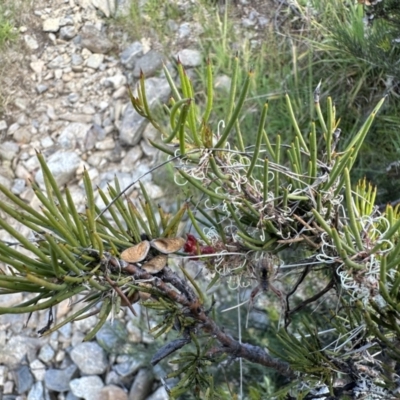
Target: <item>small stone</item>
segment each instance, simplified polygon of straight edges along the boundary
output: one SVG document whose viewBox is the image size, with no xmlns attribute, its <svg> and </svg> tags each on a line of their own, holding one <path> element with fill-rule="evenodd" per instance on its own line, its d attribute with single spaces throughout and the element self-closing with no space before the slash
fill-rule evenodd
<svg viewBox="0 0 400 400">
<path fill-rule="evenodd" d="M 78 93 L 72 92 L 74 93 L 70 93 L 67 98 L 70 103 L 76 103 L 79 99 L 80 97 Z"/>
<path fill-rule="evenodd" d="M 143 53 L 143 46 L 141 42 L 137 41 L 133 43 L 121 53 L 120 59 L 122 64 L 128 69 L 132 69 L 133 68 L 136 61 Z"/>
<path fill-rule="evenodd" d="M 14 374 L 14 379 L 16 383 L 16 389 L 19 394 L 25 393 L 29 391 L 32 386 L 34 382 L 34 380 L 29 368 L 27 365 L 22 365 L 15 370 L 13 376 Z"/>
<path fill-rule="evenodd" d="M 22 129 L 18 129 L 13 135 L 14 140 L 19 143 L 28 143 L 30 140 L 32 135 L 31 134 L 26 128 L 20 128 Z"/>
<path fill-rule="evenodd" d="M 59 30 L 60 26 L 60 19 L 58 18 L 49 18 L 43 21 L 43 31 L 46 32 L 56 32 Z"/>
<path fill-rule="evenodd" d="M 129 396 L 129 400 L 145 400 L 151 391 L 152 386 L 154 379 L 154 375 L 151 370 L 147 369 L 140 369 L 136 376 L 130 389 Z"/>
<path fill-rule="evenodd" d="M 96 112 L 95 108 L 91 105 L 84 105 L 82 108 L 82 112 L 83 114 L 94 115 Z"/>
<path fill-rule="evenodd" d="M 60 39 L 65 40 L 69 40 L 73 39 L 76 35 L 76 30 L 74 26 L 65 26 L 60 29 Z"/>
<path fill-rule="evenodd" d="M 114 89 L 118 89 L 121 87 L 125 86 L 127 82 L 127 80 L 125 76 L 121 74 L 117 74 L 119 75 L 116 75 L 106 78 L 104 83 L 106 86 L 110 86 L 114 88 Z"/>
<path fill-rule="evenodd" d="M 30 368 L 32 372 L 32 373 L 37 381 L 43 381 L 45 376 L 46 368 L 45 364 L 43 364 L 40 360 L 36 359 L 30 363 Z"/>
<path fill-rule="evenodd" d="M 32 387 L 28 395 L 27 400 L 41 400 L 45 398 L 44 396 L 44 392 L 43 383 L 41 382 L 36 382 Z"/>
<path fill-rule="evenodd" d="M 53 107 L 50 105 L 49 104 L 46 112 L 46 115 L 51 119 L 49 120 L 53 120 L 54 121 L 58 119 L 57 115 L 56 115 L 54 107 Z"/>
<path fill-rule="evenodd" d="M 0 120 L 0 131 L 6 130 L 8 126 L 7 125 L 6 121 L 4 120 Z"/>
<path fill-rule="evenodd" d="M 85 342 L 80 344 L 79 344 L 72 350 L 70 354 L 71 358 L 78 367 L 83 374 L 91 375 L 100 374 L 104 373 L 108 366 L 107 356 L 105 352 L 97 343 L 93 342 Z"/>
<path fill-rule="evenodd" d="M 154 75 L 162 66 L 163 60 L 163 55 L 155 50 L 151 50 L 148 52 L 139 59 L 137 61 L 135 64 L 135 67 L 133 71 L 133 77 L 139 78 L 142 71 L 146 77 L 150 77 Z"/>
<path fill-rule="evenodd" d="M 61 187 L 66 184 L 74 177 L 75 173 L 81 162 L 79 156 L 75 152 L 71 151 L 57 151 L 48 158 L 47 163 L 48 167 L 53 175 L 55 180 L 60 188 Z M 35 179 L 38 184 L 42 187 L 44 187 L 43 173 L 40 169 L 36 174 Z"/>
<path fill-rule="evenodd" d="M 48 65 L 48 68 L 53 69 L 60 69 L 64 68 L 69 65 L 70 61 L 71 61 L 69 57 L 69 56 L 65 55 L 60 55 L 55 57 Z M 56 78 L 59 79 L 61 78 L 56 76 Z M 57 70 L 56 73 L 57 75 Z"/>
<path fill-rule="evenodd" d="M 109 137 L 102 141 L 97 142 L 95 146 L 95 148 L 102 151 L 105 150 L 111 150 L 115 148 L 115 142 L 113 138 L 111 137 Z"/>
<path fill-rule="evenodd" d="M 201 65 L 202 61 L 202 56 L 200 52 L 201 51 L 189 49 L 183 49 L 176 54 L 175 58 L 181 62 L 183 66 L 188 67 L 196 67 Z"/>
<path fill-rule="evenodd" d="M 4 160 L 13 160 L 19 151 L 19 145 L 13 141 L 6 141 L 1 144 L 0 149 L 0 158 Z"/>
<path fill-rule="evenodd" d="M 27 108 L 29 103 L 29 100 L 24 98 L 16 98 L 14 102 L 15 106 L 21 110 L 24 111 L 26 111 Z"/>
<path fill-rule="evenodd" d="M 55 354 L 55 352 L 52 347 L 48 344 L 45 344 L 41 349 L 38 356 L 40 360 L 41 360 L 46 363 L 49 363 L 53 358 Z"/>
<path fill-rule="evenodd" d="M 144 361 L 133 357 L 131 356 L 125 356 L 126 361 L 120 363 L 113 366 L 113 368 L 120 376 L 125 377 L 126 377 L 137 372 L 138 370 L 144 366 Z"/>
<path fill-rule="evenodd" d="M 27 337 L 25 336 L 14 335 L 1 350 L 0 355 L 0 364 L 11 365 L 15 364 L 21 361 L 24 356 L 29 352 L 35 349 L 41 345 L 41 340 Z"/>
<path fill-rule="evenodd" d="M 58 392 L 65 392 L 70 390 L 70 383 L 71 379 L 75 377 L 78 372 L 78 369 L 76 365 L 73 364 L 63 370 L 59 369 L 50 369 L 46 371 L 45 376 L 45 380 L 44 378 L 46 388 Z"/>
<path fill-rule="evenodd" d="M 104 385 L 100 377 L 96 376 L 86 376 L 81 378 L 75 379 L 72 380 L 69 385 L 73 394 L 78 397 L 87 400 L 99 400 L 99 394 Z"/>
<path fill-rule="evenodd" d="M 39 76 L 40 76 L 42 72 L 45 65 L 44 61 L 40 60 L 33 62 L 30 63 L 30 68 Z"/>
<path fill-rule="evenodd" d="M 104 60 L 104 55 L 102 54 L 92 54 L 86 61 L 86 66 L 93 69 L 98 69 L 103 62 Z"/>
<path fill-rule="evenodd" d="M 81 123 L 77 122 L 74 122 L 69 124 L 63 129 L 58 138 L 57 141 L 60 146 L 65 149 L 74 149 L 77 147 L 83 147 L 83 143 L 85 138 L 89 131 L 92 125 L 90 124 Z"/>
<path fill-rule="evenodd" d="M 71 58 L 71 62 L 72 66 L 78 66 L 82 64 L 83 64 L 84 59 L 83 58 L 80 54 L 72 54 Z"/>
<path fill-rule="evenodd" d="M 93 53 L 97 53 L 106 54 L 110 52 L 113 47 L 113 43 L 107 38 L 105 34 L 100 31 L 95 27 L 90 25 L 87 25 L 82 28 L 80 34 L 82 39 L 81 46 L 89 50 Z"/>
<path fill-rule="evenodd" d="M 36 90 L 38 94 L 41 94 L 47 91 L 48 90 L 48 86 L 44 84 L 39 84 L 37 85 L 36 86 Z"/>
<path fill-rule="evenodd" d="M 7 135 L 13 135 L 20 127 L 21 126 L 17 123 L 12 123 L 14 124 L 10 125 L 7 131 Z"/>
<path fill-rule="evenodd" d="M 50 136 L 47 136 L 40 140 L 41 147 L 42 146 L 44 148 L 49 148 L 53 146 L 54 145 L 54 141 L 53 140 Z"/>
<path fill-rule="evenodd" d="M 102 388 L 99 394 L 99 400 L 128 400 L 128 396 L 126 392 L 121 388 L 117 386 L 113 385 L 109 385 Z"/>
<path fill-rule="evenodd" d="M 113 98 L 114 99 L 125 98 L 127 93 L 127 90 L 125 86 L 122 86 L 114 92 L 112 96 Z"/>
<path fill-rule="evenodd" d="M 26 183 L 24 179 L 15 179 L 11 188 L 11 192 L 17 195 L 20 195 L 24 190 L 26 186 Z"/>
<path fill-rule="evenodd" d="M 39 47 L 39 45 L 37 41 L 35 36 L 26 34 L 26 35 L 23 36 L 25 43 L 29 49 L 33 50 L 37 50 Z"/>
</svg>

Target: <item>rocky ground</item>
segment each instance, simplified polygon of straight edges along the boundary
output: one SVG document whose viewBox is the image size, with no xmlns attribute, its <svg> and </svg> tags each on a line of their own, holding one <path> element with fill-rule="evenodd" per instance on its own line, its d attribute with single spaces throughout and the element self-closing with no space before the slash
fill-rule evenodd
<svg viewBox="0 0 400 400">
<path fill-rule="evenodd" d="M 154 183 L 150 171 L 157 161 L 157 153 L 149 144 L 149 139 L 157 140 L 157 133 L 132 108 L 127 97 L 127 84 L 134 86 L 142 69 L 148 78 L 146 82 L 150 104 L 166 100 L 170 94 L 169 86 L 161 71 L 164 62 L 174 71 L 172 60 L 178 56 L 185 67 L 192 68 L 200 65 L 203 56 L 197 48 L 195 35 L 202 31 L 196 22 L 177 23 L 173 26 L 178 46 L 163 54 L 146 38 L 134 42 L 121 30 L 107 23 L 107 17 L 125 14 L 129 8 L 128 0 L 41 0 L 33 3 L 32 14 L 25 25 L 19 26 L 21 48 L 7 54 L 9 65 L 15 70 L 3 79 L 3 97 L 8 98 L 0 124 L 0 182 L 26 202 L 35 205 L 35 197 L 28 180 L 44 184 L 36 154 L 36 149 L 43 153 L 60 187 L 67 184 L 77 205 L 83 209 L 85 201 L 82 174 L 84 167 L 88 170 L 94 184 L 103 188 L 117 176 L 123 188 L 147 173 L 142 179 L 150 196 L 162 202 L 164 190 Z M 37 313 L 29 318 L 25 315 L 12 315 L 0 316 L 0 400 L 22 399 L 36 400 L 43 399 L 167 399 L 168 395 L 160 380 L 167 373 L 161 368 L 150 369 L 139 351 L 133 355 L 119 354 L 115 349 L 120 343 L 114 329 L 107 325 L 92 342 L 82 344 L 82 338 L 94 325 L 96 317 L 68 324 L 48 337 L 39 337 L 36 330 L 47 323 L 47 313 Z M 153 339 L 138 326 L 129 311 L 124 311 L 116 318 L 126 326 L 124 341 L 141 346 L 151 345 Z M 246 29 L 264 25 L 269 21 L 267 17 L 249 6 L 249 1 L 241 1 L 242 9 L 249 10 L 241 22 Z M 22 302 L 22 294 L 0 297 L 0 306 L 12 306 Z M 56 317 L 59 321 L 78 306 L 66 303 L 57 308 Z M 10 237 L 0 230 L 0 239 L 8 241 Z M 182 8 L 191 2 L 179 1 Z"/>
</svg>

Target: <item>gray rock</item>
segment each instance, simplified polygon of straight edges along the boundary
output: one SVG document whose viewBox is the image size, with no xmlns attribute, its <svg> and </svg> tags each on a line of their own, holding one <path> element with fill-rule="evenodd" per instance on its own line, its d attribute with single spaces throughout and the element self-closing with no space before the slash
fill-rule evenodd
<svg viewBox="0 0 400 400">
<path fill-rule="evenodd" d="M 151 370 L 147 369 L 140 369 L 136 376 L 130 389 L 129 396 L 129 400 L 145 400 L 149 394 L 151 390 L 154 379 L 154 376 Z"/>
<path fill-rule="evenodd" d="M 47 164 L 54 177 L 55 180 L 60 187 L 66 184 L 74 177 L 75 173 L 81 162 L 80 158 L 75 152 L 71 151 L 61 152 L 63 151 L 59 151 L 48 157 Z M 40 169 L 36 174 L 35 179 L 38 184 L 42 187 L 44 187 L 44 183 L 43 174 Z"/>
<path fill-rule="evenodd" d="M 135 62 L 135 67 L 133 71 L 134 77 L 139 78 L 141 71 L 144 73 L 145 77 L 149 77 L 154 75 L 162 66 L 163 60 L 163 55 L 155 50 L 151 50 Z"/>
<path fill-rule="evenodd" d="M 70 103 L 76 103 L 79 99 L 80 97 L 78 93 L 72 92 L 74 93 L 70 93 L 67 98 Z"/>
<path fill-rule="evenodd" d="M 27 337 L 18 335 L 19 336 L 13 336 L 8 342 L 1 350 L 0 355 L 0 364 L 4 364 L 9 366 L 16 364 L 22 360 L 22 359 L 28 352 L 36 350 L 42 342 L 40 339 L 32 338 Z"/>
<path fill-rule="evenodd" d="M 24 179 L 15 179 L 11 188 L 11 192 L 14 194 L 19 195 L 24 191 L 26 187 L 26 183 Z"/>
<path fill-rule="evenodd" d="M 60 56 L 56 56 L 48 65 L 48 68 L 53 69 L 62 69 L 69 65 L 70 61 L 70 57 L 66 55 L 58 55 Z"/>
<path fill-rule="evenodd" d="M 106 54 L 111 51 L 113 47 L 113 43 L 106 37 L 106 35 L 93 26 L 89 25 L 85 25 L 81 30 L 80 35 L 82 39 L 81 43 L 82 47 L 87 49 L 94 53 Z"/>
<path fill-rule="evenodd" d="M 49 363 L 54 357 L 55 353 L 54 349 L 48 344 L 45 344 L 40 350 L 38 357 L 41 360 L 45 363 Z"/>
<path fill-rule="evenodd" d="M 179 39 L 181 39 L 188 38 L 191 34 L 191 27 L 190 23 L 186 22 L 180 25 L 178 29 L 178 35 Z"/>
<path fill-rule="evenodd" d="M 126 361 L 114 365 L 113 368 L 120 376 L 125 377 L 126 377 L 135 373 L 141 368 L 144 366 L 144 361 L 140 359 L 132 357 L 133 356 L 125 356 Z"/>
<path fill-rule="evenodd" d="M 27 34 L 23 36 L 25 44 L 26 44 L 28 48 L 32 50 L 36 50 L 39 48 L 39 44 L 37 41 L 35 36 L 33 35 L 29 35 Z"/>
<path fill-rule="evenodd" d="M 83 148 L 84 139 L 93 125 L 89 124 L 81 123 L 77 122 L 73 122 L 63 129 L 57 140 L 57 141 L 63 149 L 74 149 L 78 147 Z"/>
<path fill-rule="evenodd" d="M 43 21 L 43 31 L 46 32 L 56 32 L 59 30 L 60 26 L 60 19 L 58 18 L 48 18 Z"/>
<path fill-rule="evenodd" d="M 108 366 L 107 356 L 105 352 L 97 343 L 93 342 L 86 342 L 79 344 L 72 350 L 70 354 L 71 358 L 78 367 L 83 374 L 91 375 L 104 373 Z"/>
<path fill-rule="evenodd" d="M 60 39 L 65 40 L 70 40 L 74 38 L 76 36 L 77 32 L 74 26 L 65 26 L 60 29 Z"/>
<path fill-rule="evenodd" d="M 43 383 L 41 382 L 36 382 L 32 387 L 28 395 L 27 400 L 40 400 L 44 399 L 44 392 Z"/>
<path fill-rule="evenodd" d="M 93 54 L 89 56 L 89 57 L 86 61 L 86 66 L 93 69 L 98 69 L 103 62 L 104 60 L 104 54 Z"/>
<path fill-rule="evenodd" d="M 27 365 L 23 365 L 14 370 L 13 374 L 16 385 L 16 389 L 19 395 L 28 392 L 31 388 L 34 382 L 34 380 L 29 368 Z"/>
<path fill-rule="evenodd" d="M 143 53 L 143 44 L 137 41 L 133 43 L 121 53 L 120 59 L 122 64 L 128 69 L 133 69 L 134 65 L 136 61 Z"/>
<path fill-rule="evenodd" d="M 132 146 L 136 145 L 141 140 L 142 134 L 148 122 L 145 118 L 139 115 L 134 109 L 130 103 L 129 103 L 124 113 L 119 130 L 121 143 Z M 145 81 L 145 87 L 148 103 L 150 108 L 153 108 L 157 102 L 165 102 L 169 97 L 171 90 L 166 79 L 154 78 L 150 78 Z M 137 96 L 135 92 L 133 96 Z"/>
<path fill-rule="evenodd" d="M 38 94 L 41 94 L 47 91 L 48 90 L 48 86 L 44 84 L 39 84 L 37 85 L 36 86 L 36 90 Z"/>
<path fill-rule="evenodd" d="M 197 50 L 187 49 L 183 49 L 176 54 L 175 58 L 181 62 L 183 66 L 188 67 L 196 67 L 202 64 L 202 57 L 201 52 Z"/>
<path fill-rule="evenodd" d="M 0 151 L 0 159 L 7 160 L 13 160 L 18 153 L 19 151 L 19 145 L 13 141 L 6 141 L 2 143 L 1 142 Z"/>
<path fill-rule="evenodd" d="M 71 65 L 73 66 L 77 66 L 82 65 L 84 61 L 83 57 L 79 54 L 74 53 L 71 57 Z"/>
<path fill-rule="evenodd" d="M 69 384 L 72 378 L 74 378 L 78 372 L 78 369 L 76 365 L 73 364 L 63 370 L 59 369 L 50 369 L 46 371 L 44 380 L 45 384 L 45 387 L 51 390 L 58 392 L 65 392 L 70 389 Z"/>
<path fill-rule="evenodd" d="M 160 386 L 151 396 L 147 397 L 147 399 L 145 400 L 168 400 L 169 398 L 169 396 L 166 390 L 163 386 Z"/>
<path fill-rule="evenodd" d="M 5 130 L 6 130 L 8 126 L 7 125 L 6 121 L 4 120 L 0 120 L 0 131 Z"/>
<path fill-rule="evenodd" d="M 73 394 L 78 397 L 87 400 L 99 400 L 99 394 L 104 385 L 100 377 L 96 376 L 86 376 L 81 378 L 75 379 L 70 382 L 70 387 Z"/>
<path fill-rule="evenodd" d="M 43 381 L 45 376 L 46 370 L 46 366 L 40 360 L 36 359 L 30 363 L 30 368 L 32 373 L 37 381 Z"/>
</svg>

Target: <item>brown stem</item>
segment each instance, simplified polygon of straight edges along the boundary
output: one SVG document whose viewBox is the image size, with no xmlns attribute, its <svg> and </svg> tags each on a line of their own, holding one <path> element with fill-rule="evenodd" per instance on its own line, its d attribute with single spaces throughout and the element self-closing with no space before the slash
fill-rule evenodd
<svg viewBox="0 0 400 400">
<path fill-rule="evenodd" d="M 201 323 L 200 328 L 208 333 L 222 344 L 223 351 L 234 356 L 274 369 L 286 377 L 293 378 L 294 374 L 288 363 L 279 359 L 272 357 L 264 350 L 260 347 L 245 343 L 240 343 L 222 330 L 206 313 L 203 306 L 190 287 L 180 277 L 170 270 L 166 270 L 166 275 L 170 284 L 165 283 L 162 279 L 162 274 L 158 277 L 148 273 L 138 266 L 134 264 L 130 264 L 123 261 L 111 258 L 108 264 L 113 268 L 118 268 L 138 279 L 152 279 L 152 283 L 158 290 L 166 295 L 172 301 L 188 308 L 193 318 Z M 172 282 L 177 286 L 182 288 L 185 287 L 183 291 L 189 295 L 177 292 L 172 286 Z"/>
</svg>

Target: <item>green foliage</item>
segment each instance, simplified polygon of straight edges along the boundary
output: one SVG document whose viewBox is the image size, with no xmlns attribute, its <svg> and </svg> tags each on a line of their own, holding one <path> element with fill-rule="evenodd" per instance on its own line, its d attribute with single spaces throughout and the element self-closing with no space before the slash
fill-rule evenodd
<svg viewBox="0 0 400 400">
<path fill-rule="evenodd" d="M 169 157 L 175 167 L 177 183 L 193 188 L 193 197 L 172 216 L 153 206 L 143 186 L 139 209 L 129 200 L 123 202 L 118 182 L 108 188 L 109 195 L 98 189 L 107 210 L 101 210 L 95 205 L 93 189 L 87 172 L 83 176 L 87 200 L 85 213 L 78 213 L 67 188 L 61 193 L 42 156 L 38 155 L 44 177 L 45 191 L 34 184 L 33 188 L 43 208 L 38 213 L 0 185 L 0 190 L 19 211 L 5 202 L 0 203 L 2 212 L 35 233 L 35 241 L 30 240 L 4 219 L 0 224 L 24 250 L 18 251 L 8 243 L 0 243 L 0 260 L 6 265 L 0 275 L 1 293 L 31 292 L 37 295 L 20 306 L 0 309 L 0 313 L 23 313 L 46 309 L 77 294 L 84 295 L 85 306 L 54 327 L 46 326 L 41 333 L 50 333 L 68 321 L 92 315 L 94 306 L 99 314 L 98 323 L 85 339 L 90 340 L 112 312 L 118 312 L 120 306 L 140 299 L 157 319 L 150 331 L 157 337 L 176 332 L 178 336 L 157 350 L 151 361 L 153 365 L 178 352 L 172 361 L 178 368 L 168 376 L 180 379 L 169 391 L 174 398 L 194 389 L 196 398 L 229 398 L 217 376 L 212 374 L 223 362 L 240 358 L 242 376 L 249 375 L 248 386 L 256 377 L 250 373 L 251 362 L 290 378 L 290 384 L 282 388 L 280 383 L 260 380 L 251 392 L 245 386 L 243 394 L 256 398 L 263 390 L 278 389 L 275 397 L 282 398 L 287 392 L 301 399 L 315 387 L 325 387 L 334 395 L 341 393 L 340 380 L 343 373 L 357 385 L 361 372 L 372 388 L 386 384 L 385 393 L 395 388 L 390 379 L 396 371 L 380 369 L 379 349 L 384 348 L 390 361 L 400 361 L 397 347 L 400 291 L 399 267 L 400 263 L 399 212 L 388 207 L 384 215 L 375 212 L 374 205 L 376 191 L 363 180 L 354 188 L 349 176 L 368 132 L 385 99 L 381 99 L 341 152 L 336 151 L 340 133 L 335 107 L 329 97 L 321 110 L 321 85 L 317 86 L 311 98 L 316 119 L 303 123 L 298 120 L 289 94 L 284 97 L 286 110 L 286 131 L 294 133 L 289 143 L 283 143 L 280 136 L 271 135 L 268 128 L 269 106 L 266 102 L 259 113 L 252 145 L 246 146 L 242 133 L 241 118 L 254 77 L 253 70 L 240 82 L 238 61 L 235 57 L 228 103 L 222 123 L 214 123 L 214 76 L 211 63 L 207 64 L 205 74 L 205 101 L 196 97 L 194 87 L 182 65 L 178 63 L 179 84 L 174 81 L 166 68 L 164 72 L 174 95 L 165 109 L 169 118 L 168 127 L 152 112 L 146 98 L 144 76 L 140 80 L 136 92 L 129 92 L 133 107 L 159 131 L 164 141 L 152 143 Z M 238 339 L 218 326 L 222 320 L 215 311 L 212 290 L 236 287 L 239 302 L 240 288 L 248 287 L 254 281 L 247 299 L 250 311 L 261 293 L 280 314 L 273 341 L 250 330 Z M 183 268 L 174 270 L 164 263 L 156 270 L 147 264 L 162 256 L 154 240 L 142 256 L 131 259 L 125 251 L 135 244 L 134 251 L 146 245 L 142 233 L 150 240 L 158 238 L 165 245 L 175 243 L 179 225 L 186 212 L 197 237 L 188 235 L 185 245 L 186 255 L 202 261 L 212 277 L 206 282 L 194 278 Z M 299 267 L 301 273 L 293 280 L 290 274 Z M 364 356 L 365 345 L 374 355 Z M 264 351 L 266 346 L 277 358 Z M 227 386 L 233 397 L 228 379 Z"/>
</svg>

